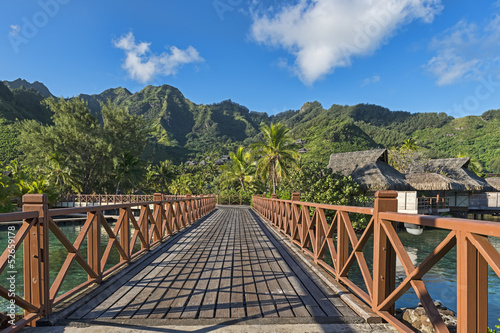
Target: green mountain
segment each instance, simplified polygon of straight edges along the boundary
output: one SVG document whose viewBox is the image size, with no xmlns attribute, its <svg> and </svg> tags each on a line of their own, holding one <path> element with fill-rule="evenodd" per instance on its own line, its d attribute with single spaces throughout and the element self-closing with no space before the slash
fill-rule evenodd
<svg viewBox="0 0 500 333">
<path fill-rule="evenodd" d="M 153 129 L 150 143 L 143 157 L 155 162 L 169 159 L 177 163 L 192 159 L 199 160 L 207 156 L 218 157 L 236 149 L 240 145 L 246 146 L 259 139 L 259 124 L 280 121 L 290 127 L 293 138 L 305 140 L 304 148 L 308 151 L 302 155 L 305 160 L 313 160 L 326 164 L 331 153 L 397 146 L 409 138 L 414 138 L 430 157 L 456 157 L 459 153 L 477 158 L 489 172 L 499 172 L 500 158 L 500 110 L 487 111 L 481 116 L 472 116 L 456 119 L 444 113 L 413 113 L 402 111 L 392 111 L 381 106 L 361 104 L 351 106 L 334 105 L 326 109 L 318 102 L 307 102 L 298 110 L 292 110 L 270 116 L 265 113 L 252 111 L 245 107 L 229 100 L 207 105 L 198 105 L 185 98 L 177 88 L 168 85 L 158 86 L 147 86 L 139 92 L 133 93 L 124 88 L 109 89 L 99 94 L 77 96 L 87 102 L 92 113 L 101 120 L 101 103 L 111 103 L 127 107 L 130 113 L 143 116 Z M 9 88 L 0 82 L 0 118 L 4 119 L 1 125 L 5 132 L 9 123 L 24 119 L 35 119 L 44 123 L 50 122 L 50 111 L 39 104 L 44 98 L 39 87 L 21 85 L 17 88 Z M 0 134 L 0 156 L 5 155 Z M 9 134 L 4 143 L 16 135 Z M 10 146 L 9 159 L 14 155 Z"/>
<path fill-rule="evenodd" d="M 19 78 L 13 81 L 3 81 L 4 84 L 11 89 L 18 89 L 24 87 L 25 89 L 29 89 L 31 88 L 35 90 L 42 96 L 46 98 L 53 96 L 50 92 L 48 88 L 42 83 L 35 81 L 31 83 L 23 79 Z"/>
</svg>

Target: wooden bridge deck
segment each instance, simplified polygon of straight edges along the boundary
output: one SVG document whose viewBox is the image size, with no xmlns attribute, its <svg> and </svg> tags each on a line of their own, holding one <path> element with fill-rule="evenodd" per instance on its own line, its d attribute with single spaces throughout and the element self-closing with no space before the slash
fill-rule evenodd
<svg viewBox="0 0 500 333">
<path fill-rule="evenodd" d="M 160 247 L 145 260 L 131 265 L 127 272 L 103 283 L 93 291 L 59 313 L 59 317 L 71 322 L 97 322 L 108 321 L 146 325 L 150 323 L 167 320 L 179 323 L 185 320 L 222 322 L 230 320 L 243 320 L 271 318 L 274 322 L 281 319 L 287 323 L 305 320 L 328 323 L 360 323 L 365 322 L 307 266 L 291 253 L 287 247 L 271 233 L 257 215 L 248 208 L 219 207 L 215 212 Z M 50 321 L 57 317 L 57 313 L 46 318 Z"/>
</svg>

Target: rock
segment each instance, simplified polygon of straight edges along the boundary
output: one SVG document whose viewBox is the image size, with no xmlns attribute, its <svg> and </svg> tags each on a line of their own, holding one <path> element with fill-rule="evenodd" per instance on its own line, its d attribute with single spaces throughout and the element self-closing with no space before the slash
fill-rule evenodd
<svg viewBox="0 0 500 333">
<path fill-rule="evenodd" d="M 415 308 L 410 308 L 398 309 L 401 311 L 396 311 L 396 318 L 403 322 L 410 327 L 414 328 L 423 333 L 434 333 L 435 331 L 433 326 L 423 307 L 420 305 Z M 454 312 L 446 309 L 440 302 L 434 302 L 445 324 L 448 328 L 450 332 L 456 332 L 457 319 Z"/>
<path fill-rule="evenodd" d="M 425 309 L 422 307 L 418 307 L 414 310 L 417 315 L 421 316 L 426 315 Z"/>
<path fill-rule="evenodd" d="M 2 312 L 4 313 L 0 313 L 0 330 L 4 329 L 10 326 L 9 322 L 11 319 L 7 314 L 6 312 Z"/>
<path fill-rule="evenodd" d="M 454 312 L 450 310 L 445 309 L 443 310 L 438 311 L 443 315 L 454 317 L 455 315 L 455 313 Z"/>
</svg>

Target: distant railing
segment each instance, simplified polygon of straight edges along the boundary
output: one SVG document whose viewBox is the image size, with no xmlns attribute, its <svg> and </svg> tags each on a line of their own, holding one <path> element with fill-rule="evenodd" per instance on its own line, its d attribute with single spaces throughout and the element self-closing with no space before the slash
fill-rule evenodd
<svg viewBox="0 0 500 333">
<path fill-rule="evenodd" d="M 117 204 L 132 203 L 137 203 L 149 201 L 153 201 L 153 195 L 119 195 L 97 194 L 71 194 L 60 199 L 56 206 L 75 207 L 87 206 L 100 205 Z M 173 200 L 187 197 L 184 195 L 166 195 L 162 194 L 162 200 Z"/>
<path fill-rule="evenodd" d="M 445 197 L 418 197 L 418 210 L 425 209 L 431 210 L 436 209 L 445 209 L 450 207 L 449 202 L 449 198 Z"/>
<path fill-rule="evenodd" d="M 243 203 L 243 197 L 240 195 L 241 196 L 222 195 L 216 195 L 217 201 L 217 205 L 242 205 Z"/>
<path fill-rule="evenodd" d="M 500 208 L 500 192 L 487 192 L 485 193 L 471 194 L 469 200 L 469 207 L 474 208 L 481 209 L 496 208 Z"/>
<path fill-rule="evenodd" d="M 430 296 L 422 279 L 451 249 L 456 248 L 458 332 L 486 332 L 488 319 L 488 265 L 500 278 L 500 254 L 489 241 L 488 236 L 500 237 L 500 224 L 493 222 L 397 213 L 397 192 L 376 192 L 374 208 L 341 206 L 301 202 L 296 194 L 291 200 L 270 199 L 253 196 L 253 205 L 256 211 L 277 228 L 314 259 L 315 263 L 326 269 L 339 281 L 343 283 L 368 304 L 375 312 L 401 332 L 414 332 L 395 317 L 395 303 L 408 289 L 413 288 L 437 332 L 449 332 Z M 405 223 L 448 230 L 447 237 L 416 267 L 414 266 L 395 230 L 396 222 Z M 362 235 L 358 238 L 352 226 L 351 219 L 355 218 L 357 213 L 367 217 L 371 220 Z M 367 292 L 350 279 L 348 273 L 356 261 L 359 266 Z M 373 236 L 373 268 L 369 269 L 363 250 L 372 234 Z M 406 277 L 396 288 L 396 255 L 406 272 Z M 327 249 L 331 255 L 326 255 Z"/>
<path fill-rule="evenodd" d="M 216 198 L 212 196 L 199 196 L 195 198 L 188 196 L 184 198 L 166 200 L 161 194 L 156 194 L 148 201 L 112 205 L 57 209 L 49 209 L 47 195 L 39 194 L 23 195 L 23 212 L 4 214 L 0 214 L 0 223 L 7 224 L 14 221 L 23 220 L 21 227 L 16 231 L 14 226 L 8 226 L 9 240 L 7 247 L 0 257 L 0 273 L 11 270 L 16 251 L 23 245 L 24 281 L 24 298 L 14 294 L 4 282 L 0 280 L 0 297 L 6 299 L 25 310 L 25 317 L 3 331 L 5 332 L 15 331 L 29 324 L 33 324 L 39 318 L 50 314 L 55 306 L 95 283 L 99 283 L 108 275 L 160 243 L 173 234 L 215 209 Z M 53 220 L 54 217 L 85 212 L 87 218 L 78 235 L 75 242 L 71 242 Z M 49 237 L 51 233 L 67 251 L 66 259 L 52 284 L 49 279 L 50 259 Z M 69 268 L 76 261 L 88 275 L 88 280 L 62 295 L 58 295 L 61 287 L 67 276 Z M 118 210 L 119 216 L 113 229 L 106 220 L 103 212 L 110 209 Z M 113 248 L 120 254 L 119 263 L 106 271 L 105 268 Z M 104 249 L 101 248 L 101 236 L 106 233 L 109 239 Z M 86 257 L 81 252 L 81 246 L 86 241 L 87 247 Z M 134 216 L 132 208 L 137 207 L 141 210 L 138 217 Z M 141 249 L 135 250 L 134 246 L 139 239 Z"/>
</svg>

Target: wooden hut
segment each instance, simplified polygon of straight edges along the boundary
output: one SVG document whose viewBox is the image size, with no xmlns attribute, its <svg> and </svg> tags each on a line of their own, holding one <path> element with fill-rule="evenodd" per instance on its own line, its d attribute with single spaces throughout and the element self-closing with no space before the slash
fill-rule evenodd
<svg viewBox="0 0 500 333">
<path fill-rule="evenodd" d="M 360 186 L 365 192 L 370 193 L 381 190 L 399 190 L 403 191 L 412 189 L 405 179 L 404 175 L 392 167 L 388 163 L 388 153 L 386 149 L 377 149 L 373 150 L 351 152 L 332 154 L 327 168 L 331 169 L 335 172 L 341 173 L 345 176 L 351 176 Z"/>
<path fill-rule="evenodd" d="M 422 191 L 432 191 L 437 194 L 438 198 L 446 198 L 448 204 L 452 211 L 466 210 L 470 207 L 476 205 L 472 202 L 476 202 L 479 197 L 487 195 L 483 193 L 494 189 L 483 179 L 468 169 L 470 158 L 467 157 L 463 158 L 432 159 L 414 168 L 416 172 L 405 177 L 415 189 Z"/>
</svg>

